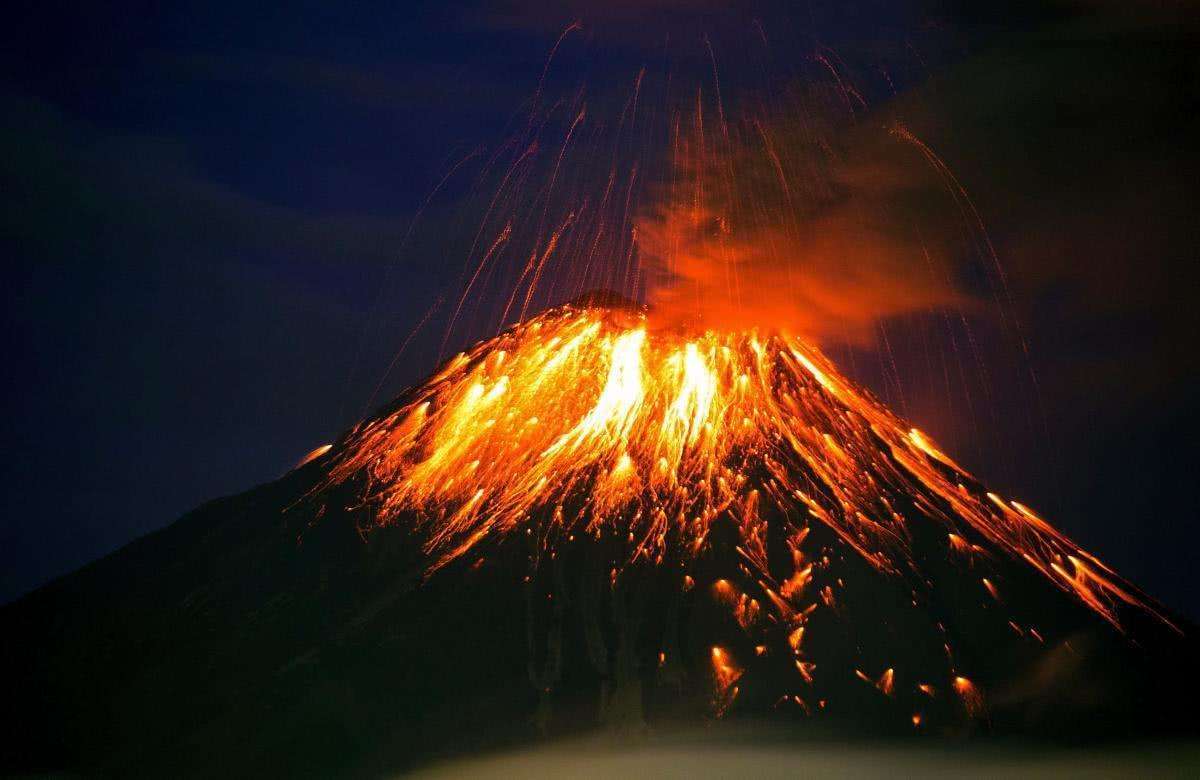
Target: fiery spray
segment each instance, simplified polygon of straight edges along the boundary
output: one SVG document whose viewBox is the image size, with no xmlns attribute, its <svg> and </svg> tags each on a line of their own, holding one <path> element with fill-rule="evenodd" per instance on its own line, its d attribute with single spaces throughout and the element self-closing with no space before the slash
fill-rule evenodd
<svg viewBox="0 0 1200 780">
<path fill-rule="evenodd" d="M 798 551 L 810 521 L 824 524 L 881 574 L 920 576 L 910 556 L 908 525 L 918 514 L 943 524 L 947 557 L 977 554 L 966 538 L 979 538 L 1023 561 L 1118 628 L 1120 604 L 1155 612 L 1155 608 L 1117 575 L 1021 504 L 990 493 L 923 434 L 906 424 L 842 375 L 815 347 L 785 333 L 711 331 L 695 337 L 647 329 L 642 313 L 605 308 L 568 306 L 546 313 L 454 358 L 398 410 L 363 426 L 346 443 L 332 474 L 335 481 L 366 474 L 366 495 L 381 523 L 412 522 L 425 531 L 432 572 L 485 542 L 515 533 L 532 534 L 548 553 L 568 534 L 617 534 L 627 541 L 625 562 L 660 561 L 670 551 L 687 560 L 701 549 L 716 518 L 732 517 L 741 528 L 740 554 L 756 574 L 780 614 L 791 620 L 811 598 L 804 585 L 812 570 L 801 565 L 787 582 L 770 581 L 762 504 L 791 518 L 789 544 Z"/>
</svg>

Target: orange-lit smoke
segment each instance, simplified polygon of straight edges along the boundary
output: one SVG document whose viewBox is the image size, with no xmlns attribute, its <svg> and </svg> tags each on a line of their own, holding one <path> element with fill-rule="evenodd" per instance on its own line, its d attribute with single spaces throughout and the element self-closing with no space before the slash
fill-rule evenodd
<svg viewBox="0 0 1200 780">
<path fill-rule="evenodd" d="M 945 239 L 962 221 L 933 178 L 931 169 L 900 136 L 860 134 L 846 150 L 818 150 L 755 122 L 756 138 L 723 142 L 703 160 L 692 159 L 707 147 L 699 141 L 676 150 L 682 181 L 636 224 L 653 324 L 669 327 L 738 329 L 765 327 L 782 329 L 816 341 L 870 345 L 879 321 L 911 313 L 972 308 L 972 300 L 957 287 L 954 256 Z M 827 158 L 815 166 L 811 157 L 818 154 Z"/>
</svg>

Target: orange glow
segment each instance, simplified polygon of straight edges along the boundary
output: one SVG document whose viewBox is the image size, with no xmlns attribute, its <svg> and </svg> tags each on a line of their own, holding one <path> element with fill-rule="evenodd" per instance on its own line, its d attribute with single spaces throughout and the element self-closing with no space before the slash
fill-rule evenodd
<svg viewBox="0 0 1200 780">
<path fill-rule="evenodd" d="M 866 674 L 860 670 L 855 670 L 856 676 L 863 681 L 875 687 L 882 693 L 888 696 L 892 696 L 894 685 L 894 669 L 888 667 L 880 676 L 877 680 L 873 680 Z"/>
<path fill-rule="evenodd" d="M 740 626 L 744 629 L 748 629 L 758 620 L 760 613 L 760 607 L 757 600 L 750 599 L 744 593 L 734 610 L 734 615 Z"/>
<path fill-rule="evenodd" d="M 985 550 L 970 537 L 1027 564 L 1118 628 L 1118 606 L 1127 605 L 1159 615 L 1142 595 L 1026 507 L 965 486 L 979 484 L 931 441 L 850 382 L 816 347 L 785 333 L 706 331 L 695 335 L 648 328 L 642 312 L 565 305 L 525 322 L 449 361 L 431 381 L 411 391 L 400 408 L 359 428 L 334 456 L 332 483 L 365 474 L 365 497 L 381 523 L 408 522 L 423 531 L 431 573 L 481 544 L 518 532 L 537 540 L 548 556 L 572 534 L 610 535 L 627 546 L 611 575 L 638 559 L 657 563 L 674 543 L 684 566 L 683 588 L 693 586 L 686 564 L 705 547 L 712 522 L 726 516 L 740 525 L 741 555 L 769 602 L 750 601 L 726 579 L 713 583 L 714 595 L 733 609 L 744 626 L 770 615 L 795 627 L 819 602 L 805 594 L 814 572 L 799 552 L 810 522 L 826 525 L 855 553 L 884 575 L 914 572 L 907 525 L 920 515 L 944 526 L 952 555 Z M 786 531 L 797 569 L 778 584 L 767 574 L 764 513 L 768 507 L 801 517 Z M 836 593 L 829 583 L 820 590 L 819 603 L 835 609 Z M 992 582 L 982 584 L 998 599 Z"/>
<path fill-rule="evenodd" d="M 724 694 L 741 676 L 742 670 L 724 649 L 714 645 L 711 649 L 711 658 L 715 684 L 719 693 Z"/>
<path fill-rule="evenodd" d="M 992 597 L 997 601 L 1000 601 L 999 592 L 993 583 L 988 578 L 982 578 L 981 581 L 984 586 Z"/>
<path fill-rule="evenodd" d="M 953 680 L 953 686 L 955 690 L 959 695 L 967 712 L 973 717 L 977 716 L 982 712 L 983 706 L 983 698 L 977 687 L 967 678 L 960 676 L 956 676 Z"/>
<path fill-rule="evenodd" d="M 293 468 L 298 469 L 304 466 L 329 452 L 332 448 L 332 444 L 325 444 L 314 449 L 305 455 Z"/>
<path fill-rule="evenodd" d="M 810 565 L 796 571 L 794 575 L 784 582 L 781 587 L 780 592 L 785 598 L 792 599 L 798 598 L 802 593 L 804 589 L 811 580 L 812 570 L 812 566 Z"/>
<path fill-rule="evenodd" d="M 970 545 L 960 536 L 951 532 L 948 536 L 948 540 L 951 550 L 958 554 L 968 554 L 971 549 Z"/>
<path fill-rule="evenodd" d="M 876 683 L 877 688 L 886 695 L 891 696 L 893 691 L 894 675 L 894 671 L 891 667 L 885 670 Z"/>
<path fill-rule="evenodd" d="M 736 608 L 738 604 L 738 595 L 733 587 L 728 580 L 720 579 L 713 582 L 712 589 L 715 599 L 731 608 Z"/>
</svg>

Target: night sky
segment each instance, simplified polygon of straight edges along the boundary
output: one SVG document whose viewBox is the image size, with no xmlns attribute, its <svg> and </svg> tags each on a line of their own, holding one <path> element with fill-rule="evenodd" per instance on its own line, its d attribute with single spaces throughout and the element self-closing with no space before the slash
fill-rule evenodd
<svg viewBox="0 0 1200 780">
<path fill-rule="evenodd" d="M 463 269 L 461 200 L 473 181 L 469 173 L 437 186 L 464 155 L 502 143 L 542 74 L 548 52 L 566 25 L 578 18 L 585 28 L 565 42 L 546 88 L 624 84 L 672 39 L 683 49 L 709 33 L 718 56 L 733 64 L 759 24 L 799 64 L 822 46 L 864 63 L 883 50 L 911 65 L 895 95 L 868 96 L 879 115 L 900 108 L 970 192 L 1009 277 L 1008 311 L 1022 323 L 1028 354 L 981 333 L 972 367 L 983 390 L 970 410 L 924 391 L 928 366 L 897 323 L 896 374 L 910 381 L 899 389 L 873 376 L 870 349 L 856 352 L 856 374 L 999 492 L 1038 508 L 1060 528 L 1177 611 L 1200 618 L 1192 561 L 1200 535 L 1195 494 L 1200 465 L 1194 267 L 1200 238 L 1195 211 L 1200 72 L 1195 15 L 1180 6 L 1137 17 L 1117 3 L 1060 3 L 1022 14 L 980 11 L 977 3 L 815 2 L 733 9 L 700 0 L 602 4 L 474 3 L 316 4 L 129 3 L 96 8 L 42 2 L 7 20 L 0 82 L 5 334 L 7 377 L 0 541 L 0 600 L 8 600 L 170 522 L 203 501 L 268 481 L 435 367 L 443 330 L 428 324 L 389 370 L 397 349 L 435 302 L 457 294 Z M 695 78 L 696 64 L 682 57 L 675 75 Z"/>
</svg>

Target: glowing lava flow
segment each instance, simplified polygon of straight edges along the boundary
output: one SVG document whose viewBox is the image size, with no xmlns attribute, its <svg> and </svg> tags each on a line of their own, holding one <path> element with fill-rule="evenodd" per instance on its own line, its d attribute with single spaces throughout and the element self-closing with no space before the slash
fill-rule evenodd
<svg viewBox="0 0 1200 780">
<path fill-rule="evenodd" d="M 740 553 L 784 622 L 800 623 L 803 589 L 813 569 L 799 551 L 811 519 L 826 525 L 881 574 L 922 576 L 912 560 L 908 525 L 917 513 L 943 524 L 947 556 L 971 556 L 984 550 L 967 539 L 985 541 L 1033 567 L 1119 629 L 1122 603 L 1162 617 L 1138 592 L 1023 505 L 984 492 L 975 480 L 926 438 L 847 380 L 813 347 L 784 334 L 708 332 L 694 338 L 648 329 L 643 315 L 623 310 L 567 306 L 546 313 L 456 357 L 394 412 L 362 426 L 346 441 L 332 472 L 334 482 L 365 474 L 367 498 L 380 522 L 413 521 L 425 534 L 432 572 L 487 540 L 518 532 L 531 534 L 548 553 L 570 534 L 615 535 L 626 542 L 626 561 L 660 562 L 669 551 L 685 562 L 702 549 L 714 520 L 726 515 L 741 526 Z M 776 583 L 768 573 L 764 511 L 787 517 L 788 545 L 797 561 L 794 576 Z"/>
</svg>

